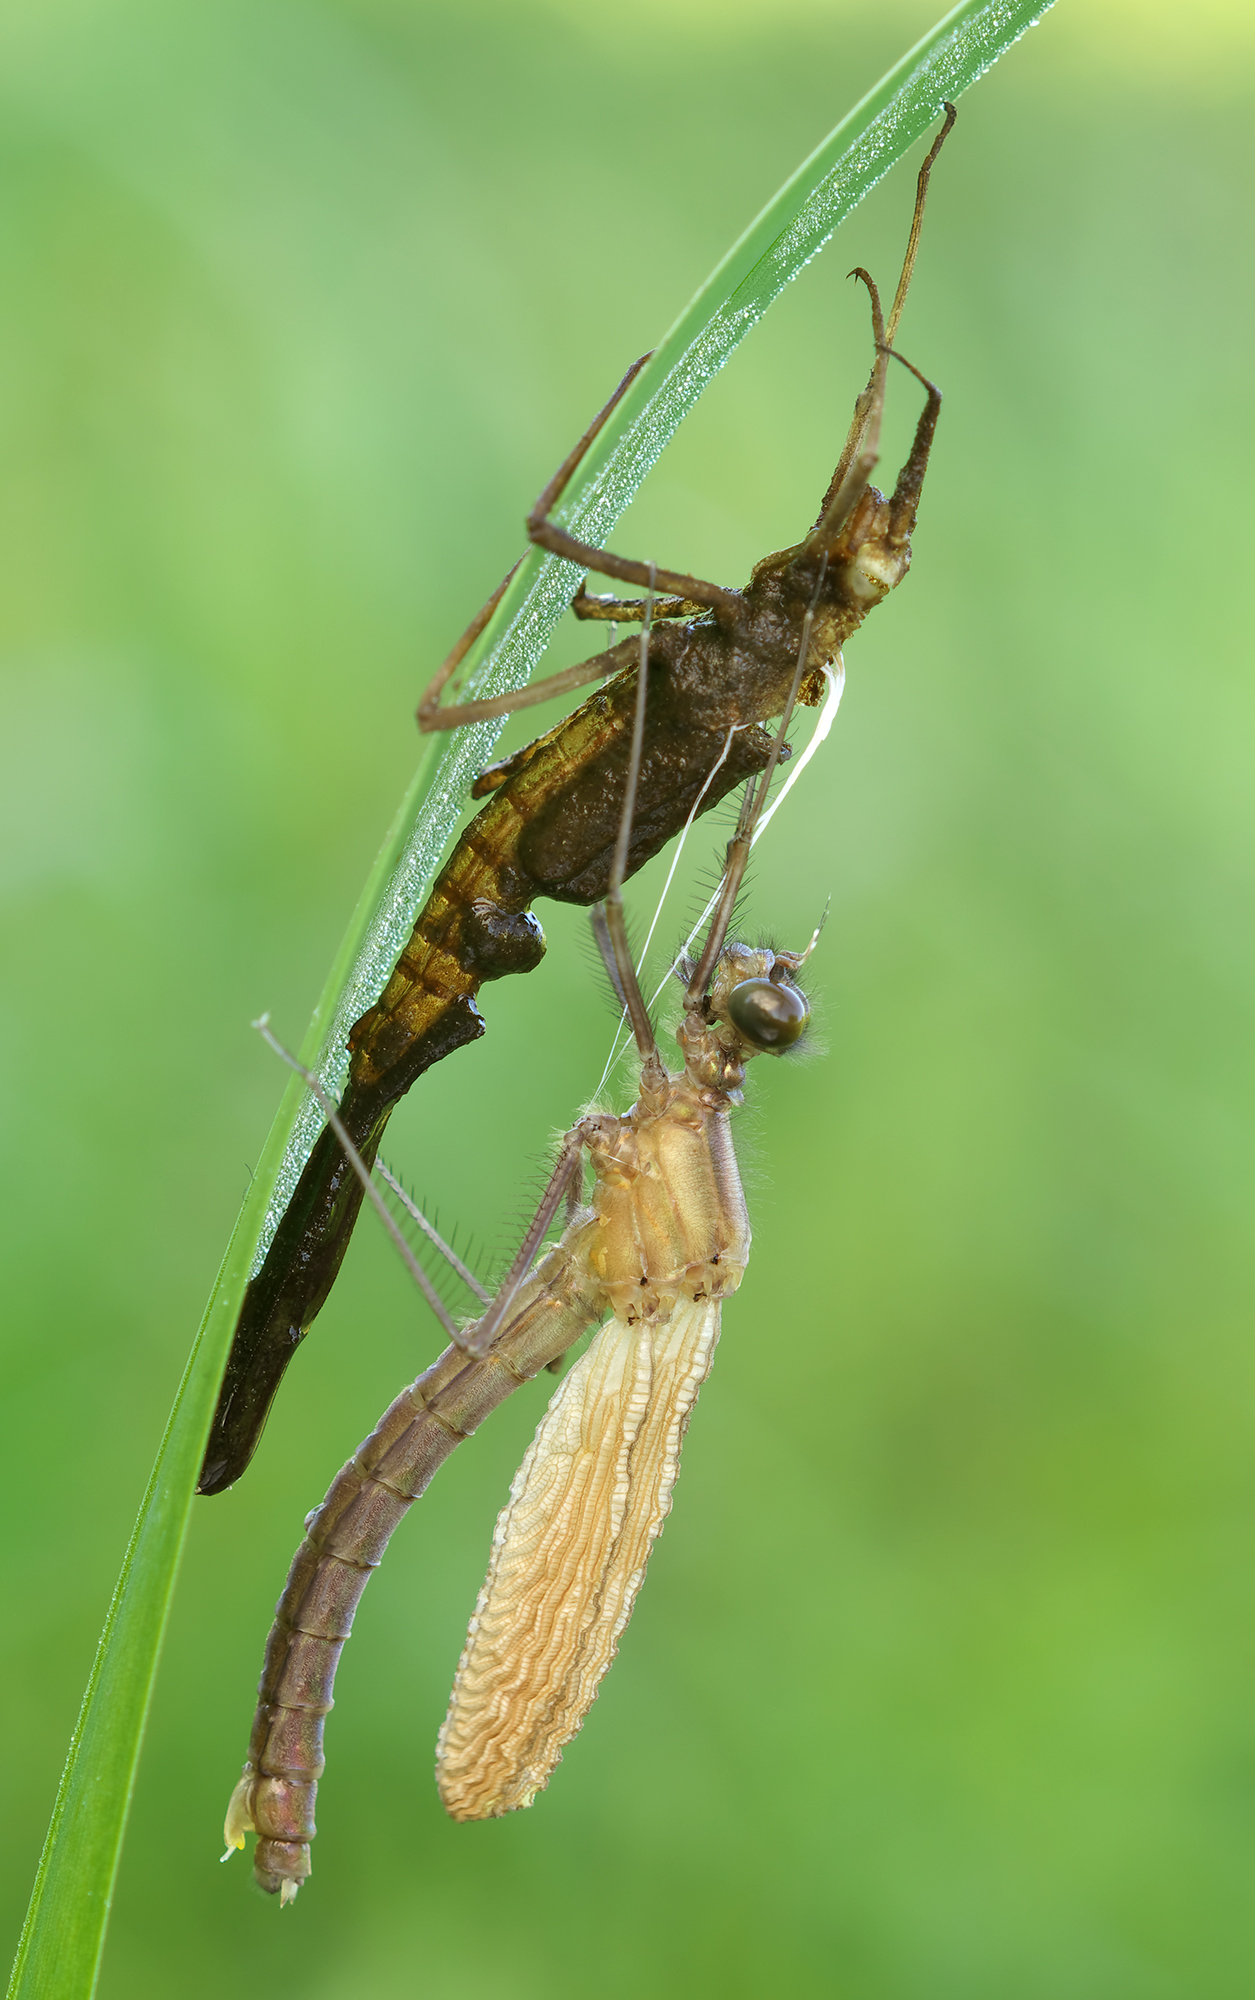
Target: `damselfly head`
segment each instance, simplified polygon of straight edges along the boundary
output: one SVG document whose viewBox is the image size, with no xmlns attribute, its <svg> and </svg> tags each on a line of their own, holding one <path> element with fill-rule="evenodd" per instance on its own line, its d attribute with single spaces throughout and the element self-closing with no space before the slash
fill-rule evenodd
<svg viewBox="0 0 1255 2000">
<path fill-rule="evenodd" d="M 731 1031 L 748 1052 L 781 1053 L 796 1044 L 806 1032 L 810 1016 L 809 1005 L 795 978 L 804 955 L 729 943 L 717 962 L 708 999 L 708 1015 Z"/>
<path fill-rule="evenodd" d="M 728 1018 L 742 1037 L 761 1052 L 778 1053 L 795 1044 L 805 1033 L 809 1020 L 809 1006 L 801 990 L 791 984 L 775 983 L 770 977 L 743 981 L 730 990 L 726 1003 Z"/>
</svg>

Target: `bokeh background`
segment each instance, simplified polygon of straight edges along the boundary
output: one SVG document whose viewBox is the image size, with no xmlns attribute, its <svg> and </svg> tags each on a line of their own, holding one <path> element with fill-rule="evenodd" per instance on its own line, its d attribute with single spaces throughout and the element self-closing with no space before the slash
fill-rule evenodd
<svg viewBox="0 0 1255 2000">
<path fill-rule="evenodd" d="M 530 1813 L 469 1830 L 444 1819 L 430 1753 L 498 1507 L 544 1394 L 521 1395 L 442 1473 L 372 1584 L 340 1676 L 311 1887 L 284 1917 L 218 1856 L 221 1814 L 245 1746 L 262 1636 L 304 1513 L 391 1394 L 439 1345 L 369 1223 L 240 1487 L 197 1507 L 138 1786 L 101 1991 L 113 1996 L 395 1993 L 479 2000 L 585 1995 L 841 1995 L 843 2000 L 1200 2000 L 1251 1992 L 1255 1798 L 1252 1266 L 1250 463 L 1255 32 L 1241 0 L 1066 0 L 971 94 L 941 166 L 902 345 L 947 391 L 911 581 L 849 648 L 849 693 L 829 753 L 759 851 L 751 920 L 795 940 L 833 905 L 813 974 L 823 1052 L 757 1071 L 742 1128 L 757 1248 L 690 1438 L 676 1510 L 613 1675 L 549 1791 Z M 11 0 L 0 23 L 0 506 L 3 510 L 3 1586 L 3 1915 L 15 1939 L 94 1641 L 190 1340 L 283 1080 L 247 1023 L 263 1007 L 296 1040 L 415 757 L 412 705 L 433 664 L 519 548 L 524 508 L 626 362 L 653 342 L 778 182 L 933 18 L 928 0 L 834 0 L 221 0 Z M 896 271 L 910 206 L 911 168 L 895 172 L 779 302 L 706 397 L 618 530 L 616 546 L 732 581 L 811 522 L 867 360 L 866 311 L 845 270 Z M 427 1080 L 393 1124 L 392 1156 L 490 1258 L 509 1249 L 556 1130 L 596 1084 L 610 1024 L 576 914 L 544 909 L 552 953 L 536 976 L 487 991 L 488 1037 Z M 901 454 L 918 398 L 897 378 L 886 451 Z"/>
</svg>

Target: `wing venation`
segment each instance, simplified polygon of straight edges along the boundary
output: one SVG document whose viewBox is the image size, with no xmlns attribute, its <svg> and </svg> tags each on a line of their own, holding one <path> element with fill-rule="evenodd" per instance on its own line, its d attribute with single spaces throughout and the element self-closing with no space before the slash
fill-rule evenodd
<svg viewBox="0 0 1255 2000">
<path fill-rule="evenodd" d="M 517 1474 L 496 1528 L 488 1575 L 476 1606 L 437 1750 L 437 1782 L 446 1809 L 459 1821 L 492 1817 L 531 1804 L 584 1719 L 631 1612 L 652 1547 L 670 1509 L 683 1435 L 702 1383 L 709 1372 L 719 1331 L 719 1302 L 681 1302 L 667 1321 L 608 1322 L 560 1385 Z"/>
</svg>

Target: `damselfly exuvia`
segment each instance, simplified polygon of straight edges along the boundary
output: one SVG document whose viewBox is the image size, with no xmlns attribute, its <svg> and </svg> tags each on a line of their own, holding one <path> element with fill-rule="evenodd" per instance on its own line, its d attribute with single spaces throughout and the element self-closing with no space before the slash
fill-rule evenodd
<svg viewBox="0 0 1255 2000">
<path fill-rule="evenodd" d="M 766 723 L 784 711 L 805 628 L 805 655 L 796 701 L 813 706 L 824 700 L 825 670 L 866 615 L 903 578 L 941 398 L 931 383 L 910 452 L 888 499 L 872 487 L 888 363 L 914 265 L 929 172 L 955 115 L 947 106 L 945 123 L 921 170 L 906 257 L 887 319 L 870 276 L 857 270 L 871 298 L 876 357 L 815 525 L 800 543 L 760 560 L 743 592 L 624 558 L 579 542 L 549 518 L 583 453 L 642 364 L 638 363 L 541 495 L 526 524 L 532 541 L 599 573 L 668 593 L 653 602 L 647 702 L 636 802 L 620 874 L 625 878 L 774 754 Z M 349 1032 L 350 1066 L 339 1114 L 356 1148 L 373 1163 L 390 1113 L 426 1068 L 485 1031 L 475 998 L 483 982 L 535 968 L 544 952 L 543 934 L 529 907 L 540 897 L 589 906 L 606 894 L 623 808 L 638 686 L 636 641 L 630 639 L 521 694 L 441 709 L 438 700 L 501 596 L 504 583 L 472 622 L 425 695 L 418 714 L 425 729 L 453 727 L 610 675 L 609 682 L 554 729 L 483 775 L 474 790 L 489 801 L 465 830 L 435 884 L 382 996 Z M 242 1305 L 198 1485 L 202 1494 L 222 1491 L 241 1474 L 251 1457 L 284 1369 L 326 1298 L 340 1266 L 363 1197 L 339 1139 L 328 1126 L 317 1141 Z M 639 620 L 645 601 L 589 597 L 581 587 L 572 608 L 582 618 Z"/>
</svg>

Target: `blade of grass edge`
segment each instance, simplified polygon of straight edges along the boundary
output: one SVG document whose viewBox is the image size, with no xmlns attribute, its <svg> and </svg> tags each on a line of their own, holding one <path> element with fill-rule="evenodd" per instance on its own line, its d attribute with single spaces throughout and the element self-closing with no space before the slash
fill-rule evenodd
<svg viewBox="0 0 1255 2000">
<path fill-rule="evenodd" d="M 114 1591 L 62 1775 L 9 1985 L 9 2000 L 85 2000 L 95 1988 L 143 1731 L 203 1447 L 239 1301 L 321 1121 L 296 1079 L 288 1086 L 225 1256 L 175 1400 Z M 586 540 L 603 540 L 683 418 L 743 337 L 863 197 L 936 119 L 944 100 L 957 98 L 1045 13 L 1053 0 L 963 0 L 856 106 L 755 220 L 673 326 L 584 462 L 562 515 Z M 406 936 L 457 817 L 468 777 L 485 760 L 497 728 L 465 730 L 427 783 L 434 750 L 429 742 L 354 913 L 303 1043 L 302 1055 L 334 1090 L 343 1082 L 347 1027 L 377 995 Z M 576 574 L 569 565 L 532 550 L 478 646 L 470 685 L 478 691 L 519 686 L 529 677 L 570 597 Z"/>
</svg>

